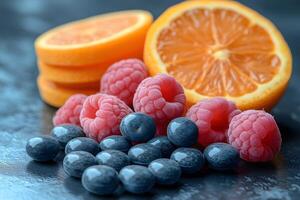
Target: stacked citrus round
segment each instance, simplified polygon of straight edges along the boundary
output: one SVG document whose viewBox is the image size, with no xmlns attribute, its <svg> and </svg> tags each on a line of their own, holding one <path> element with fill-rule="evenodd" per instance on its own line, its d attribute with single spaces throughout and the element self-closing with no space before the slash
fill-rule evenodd
<svg viewBox="0 0 300 200">
<path fill-rule="evenodd" d="M 235 1 L 219 0 L 203 0 L 199 1 L 186 1 L 169 8 L 153 23 L 147 34 L 144 52 L 144 62 L 149 68 L 150 74 L 167 73 L 171 75 L 184 87 L 189 106 L 203 99 L 217 96 L 224 97 L 235 102 L 238 107 L 243 110 L 250 109 L 270 109 L 278 102 L 284 91 L 291 75 L 292 65 L 291 53 L 287 44 L 277 28 L 267 19 L 255 11 Z"/>
<path fill-rule="evenodd" d="M 35 43 L 35 47 L 38 60 L 38 66 L 40 73 L 37 81 L 41 96 L 46 103 L 59 108 L 66 100 L 70 96 L 76 93 L 90 94 L 99 92 L 101 77 L 109 66 L 115 62 L 125 58 L 142 58 L 145 37 L 148 29 L 152 22 L 152 15 L 148 12 L 140 10 L 130 10 L 105 14 L 62 25 L 47 32 L 38 37 Z"/>
</svg>

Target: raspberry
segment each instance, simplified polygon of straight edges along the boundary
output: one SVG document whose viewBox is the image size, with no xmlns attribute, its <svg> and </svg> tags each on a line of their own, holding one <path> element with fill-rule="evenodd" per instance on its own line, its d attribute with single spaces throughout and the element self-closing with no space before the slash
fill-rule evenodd
<svg viewBox="0 0 300 200">
<path fill-rule="evenodd" d="M 122 101 L 116 97 L 111 95 L 103 94 L 99 93 L 90 96 L 86 98 L 83 105 L 82 110 L 80 114 L 80 122 L 83 129 L 87 136 L 96 140 L 100 141 L 104 138 L 111 135 L 119 135 L 120 133 L 119 126 L 121 121 L 123 117 L 132 112 L 132 110 Z"/>
<path fill-rule="evenodd" d="M 155 136 L 162 136 L 167 135 L 167 129 L 168 123 L 164 122 L 162 123 L 156 122 L 156 132 Z"/>
<path fill-rule="evenodd" d="M 120 99 L 124 101 L 127 105 L 131 106 L 134 94 L 137 88 L 141 81 L 145 79 L 148 75 L 148 73 L 145 64 L 141 60 L 137 59 L 126 59 L 128 60 L 123 60 L 111 65 L 103 76 L 101 80 L 101 93 L 105 93 L 111 95 L 117 96 Z"/>
<path fill-rule="evenodd" d="M 281 135 L 273 116 L 269 114 L 264 111 L 253 110 L 249 110 L 233 117 L 233 118 L 230 124 L 228 132 L 228 139 L 229 143 L 240 151 L 240 157 L 247 161 L 255 162 L 264 161 L 271 161 L 280 150 L 281 144 Z"/>
<path fill-rule="evenodd" d="M 182 115 L 185 107 L 186 100 L 182 86 L 172 77 L 164 74 L 160 74 L 153 77 L 150 77 L 143 80 L 138 87 L 134 96 L 133 102 L 133 106 L 136 112 L 142 112 L 147 114 L 154 118 L 157 124 L 167 124 L 171 120 Z"/>
<path fill-rule="evenodd" d="M 206 147 L 210 144 L 217 142 L 226 142 L 226 133 L 228 129 L 230 121 L 232 117 L 240 112 L 236 107 L 234 103 L 223 98 L 215 98 L 207 99 L 199 102 L 190 108 L 186 114 L 186 116 L 195 122 L 198 127 L 198 142 L 202 147 Z"/>
<path fill-rule="evenodd" d="M 58 109 L 58 110 L 53 118 L 53 123 L 55 126 L 63 124 L 72 124 L 80 126 L 80 122 L 79 118 L 83 103 L 87 96 L 82 94 L 76 94 L 69 97 L 69 98 L 62 107 Z"/>
</svg>

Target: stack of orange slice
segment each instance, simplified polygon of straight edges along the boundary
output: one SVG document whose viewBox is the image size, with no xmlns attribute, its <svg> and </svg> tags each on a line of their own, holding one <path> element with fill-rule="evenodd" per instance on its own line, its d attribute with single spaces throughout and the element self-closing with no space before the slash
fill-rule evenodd
<svg viewBox="0 0 300 200">
<path fill-rule="evenodd" d="M 37 63 L 40 73 L 37 81 L 42 99 L 49 104 L 56 107 L 60 107 L 68 97 L 76 93 L 91 94 L 99 91 L 101 76 L 111 64 L 121 59 L 130 58 L 142 58 L 143 54 L 144 42 L 147 31 L 152 22 L 152 15 L 148 12 L 140 10 L 130 10 L 105 14 L 66 24 L 48 31 L 37 38 L 35 45 L 38 61 Z"/>
</svg>

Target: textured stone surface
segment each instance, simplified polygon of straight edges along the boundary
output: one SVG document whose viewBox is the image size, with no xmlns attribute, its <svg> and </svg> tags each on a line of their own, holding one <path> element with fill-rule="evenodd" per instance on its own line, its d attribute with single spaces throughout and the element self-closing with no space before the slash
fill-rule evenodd
<svg viewBox="0 0 300 200">
<path fill-rule="evenodd" d="M 49 134 L 52 128 L 51 120 L 55 110 L 40 101 L 35 81 L 37 74 L 36 62 L 34 54 L 33 43 L 35 37 L 47 29 L 65 22 L 96 14 L 120 9 L 139 8 L 150 10 L 157 16 L 168 6 L 180 0 L 168 0 L 163 1 L 157 0 L 112 0 L 108 1 L 94 0 L 79 0 L 75 1 L 69 0 L 50 0 L 46 1 L 34 0 L 9 0 L 0 2 L 0 137 L 0 200 L 50 200 L 55 199 L 78 200 L 92 200 L 100 198 L 86 192 L 79 181 L 65 175 L 61 165 L 62 157 L 58 158 L 59 162 L 46 165 L 33 162 L 25 153 L 26 140 L 33 136 Z M 285 36 L 294 56 L 294 69 L 293 76 L 285 96 L 280 103 L 273 111 L 275 118 L 278 122 L 282 133 L 283 143 L 281 153 L 272 163 L 261 165 L 243 164 L 237 174 L 226 174 L 211 172 L 196 176 L 182 179 L 180 185 L 169 188 L 156 187 L 147 197 L 120 193 L 119 199 L 146 199 L 150 198 L 167 200 L 172 199 L 184 200 L 189 199 L 250 199 L 254 200 L 261 199 L 299 199 L 300 193 L 300 132 L 300 89 L 299 85 L 300 75 L 300 37 L 300 26 L 296 26 L 300 22 L 299 5 L 295 0 L 282 1 L 278 0 L 271 1 L 267 0 L 255 1 L 243 0 L 246 4 L 258 10 L 277 24 Z"/>
</svg>

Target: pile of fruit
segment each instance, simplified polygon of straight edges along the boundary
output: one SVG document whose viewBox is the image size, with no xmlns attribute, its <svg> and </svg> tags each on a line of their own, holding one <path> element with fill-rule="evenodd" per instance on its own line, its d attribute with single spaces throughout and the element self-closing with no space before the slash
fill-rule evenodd
<svg viewBox="0 0 300 200">
<path fill-rule="evenodd" d="M 121 61 L 112 65 L 103 76 L 101 88 L 104 92 L 88 96 L 81 94 L 72 95 L 57 112 L 53 119 L 55 127 L 52 131 L 52 137 L 35 137 L 29 140 L 26 148 L 27 152 L 35 161 L 48 161 L 54 159 L 63 147 L 66 154 L 63 163 L 64 171 L 70 176 L 81 178 L 83 187 L 90 192 L 100 195 L 106 195 L 115 193 L 121 184 L 126 191 L 133 193 L 144 193 L 150 191 L 155 184 L 164 185 L 172 185 L 178 182 L 182 174 L 193 174 L 199 172 L 207 162 L 210 168 L 220 171 L 233 170 L 237 168 L 240 158 L 252 162 L 269 161 L 273 159 L 280 150 L 281 142 L 281 135 L 274 118 L 263 110 L 249 110 L 241 112 L 234 103 L 223 98 L 213 98 L 200 101 L 189 109 L 184 116 L 186 98 L 180 84 L 170 76 L 162 74 L 146 78 L 147 74 L 146 68 L 142 61 L 135 59 Z M 198 149 L 205 149 L 203 153 Z"/>
<path fill-rule="evenodd" d="M 206 163 L 209 168 L 219 171 L 233 170 L 237 168 L 240 158 L 249 162 L 264 162 L 273 160 L 280 150 L 281 144 L 281 135 L 273 116 L 264 111 L 272 108 L 282 96 L 291 75 L 291 55 L 288 47 L 280 33 L 272 23 L 256 12 L 234 1 L 209 0 L 183 2 L 168 9 L 150 26 L 152 18 L 149 13 L 142 11 L 131 11 L 108 14 L 69 24 L 50 31 L 39 38 L 36 42 L 36 46 L 41 74 L 38 80 L 41 96 L 48 103 L 59 108 L 53 119 L 52 137 L 35 137 L 29 140 L 26 148 L 28 155 L 37 161 L 47 161 L 55 159 L 60 150 L 64 149 L 66 155 L 63 162 L 64 171 L 70 176 L 80 178 L 85 189 L 99 195 L 114 194 L 121 184 L 125 190 L 132 193 L 144 193 L 150 191 L 154 184 L 165 185 L 172 185 L 178 182 L 182 174 L 194 174 L 202 170 Z M 144 45 L 144 61 L 139 58 Z"/>
<path fill-rule="evenodd" d="M 142 193 L 149 192 L 155 184 L 162 185 L 172 185 L 178 182 L 182 174 L 194 174 L 200 172 L 207 162 L 209 168 L 219 171 L 235 170 L 238 166 L 240 158 L 250 162 L 269 161 L 273 159 L 280 150 L 281 142 L 281 136 L 275 121 L 271 115 L 263 111 L 250 110 L 242 112 L 236 109 L 233 103 L 221 98 L 202 101 L 189 109 L 185 117 L 169 116 L 171 120 L 167 126 L 166 136 L 157 136 L 157 128 L 154 116 L 157 112 L 151 116 L 141 112 L 132 112 L 124 102 L 113 96 L 99 93 L 85 98 L 84 102 L 78 101 L 77 109 L 81 109 L 79 120 L 83 128 L 70 124 L 62 124 L 54 127 L 50 137 L 45 136 L 31 138 L 28 142 L 26 148 L 28 155 L 37 161 L 43 162 L 55 159 L 61 149 L 64 149 L 66 155 L 63 161 L 63 167 L 67 175 L 81 179 L 83 187 L 90 192 L 100 195 L 106 195 L 115 193 L 121 184 L 126 191 L 133 193 Z M 66 110 L 67 104 L 63 108 L 67 115 L 74 110 Z M 115 134 L 113 130 L 120 130 L 121 134 Z M 157 78 L 155 77 L 143 80 L 147 81 Z M 74 101 L 66 101 L 74 106 Z M 167 120 L 163 116 L 160 121 Z M 155 102 L 150 98 L 149 103 Z M 72 120 L 77 116 L 71 115 Z M 58 112 L 57 117 L 62 114 Z M 199 148 L 204 150 L 203 154 Z M 79 98 L 83 96 L 74 96 Z"/>
</svg>

